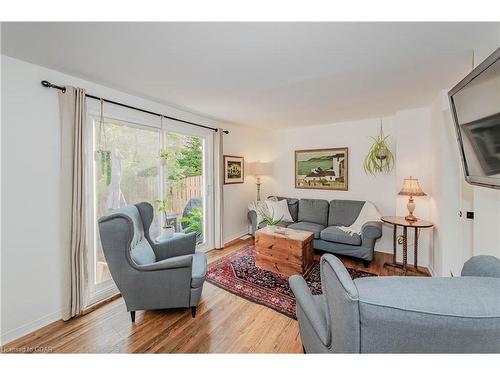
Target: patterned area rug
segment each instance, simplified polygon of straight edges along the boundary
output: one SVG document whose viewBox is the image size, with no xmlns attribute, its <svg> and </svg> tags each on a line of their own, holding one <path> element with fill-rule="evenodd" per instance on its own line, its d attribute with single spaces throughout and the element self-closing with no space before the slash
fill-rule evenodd
<svg viewBox="0 0 500 375">
<path fill-rule="evenodd" d="M 207 281 L 227 291 L 256 303 L 262 304 L 290 317 L 296 319 L 296 305 L 295 298 L 289 286 L 287 278 L 278 274 L 255 267 L 255 251 L 253 245 L 249 245 L 217 260 L 213 262 L 208 266 Z M 313 295 L 321 294 L 320 265 L 316 260 L 314 265 L 310 271 L 304 277 Z M 356 270 L 351 268 L 346 268 L 353 279 L 361 277 L 376 276 L 375 274 Z"/>
</svg>

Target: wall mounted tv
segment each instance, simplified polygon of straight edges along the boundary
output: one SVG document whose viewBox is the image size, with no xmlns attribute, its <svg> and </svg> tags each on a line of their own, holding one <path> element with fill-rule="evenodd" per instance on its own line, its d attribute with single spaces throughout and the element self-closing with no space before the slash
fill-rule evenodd
<svg viewBox="0 0 500 375">
<path fill-rule="evenodd" d="M 457 133 L 457 137 L 466 181 L 472 184 L 500 189 L 500 47 L 495 52 L 479 65 L 449 92 L 450 105 Z"/>
</svg>

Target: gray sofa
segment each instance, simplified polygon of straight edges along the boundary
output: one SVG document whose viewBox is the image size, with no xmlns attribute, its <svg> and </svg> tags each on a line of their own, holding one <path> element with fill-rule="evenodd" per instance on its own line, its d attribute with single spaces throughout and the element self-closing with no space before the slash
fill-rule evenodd
<svg viewBox="0 0 500 375">
<path fill-rule="evenodd" d="M 196 307 L 200 299 L 206 275 L 207 264 L 206 255 L 200 252 L 195 252 L 196 240 L 196 233 L 184 234 L 176 233 L 174 237 L 160 242 L 155 242 L 150 238 L 149 229 L 153 219 L 153 207 L 146 202 L 121 208 L 99 219 L 98 224 L 103 251 L 112 276 L 125 301 L 127 309 L 131 314 L 132 321 L 135 321 L 135 311 L 173 308 L 182 307 L 191 307 L 192 316 L 195 317 Z"/>
<path fill-rule="evenodd" d="M 338 226 L 350 226 L 355 222 L 365 202 L 352 200 L 333 200 L 329 202 L 325 200 L 315 199 L 299 199 L 278 197 L 279 200 L 286 199 L 293 222 L 281 222 L 277 225 L 294 229 L 310 231 L 314 233 L 313 245 L 315 249 L 333 253 L 346 255 L 362 259 L 366 265 L 373 260 L 373 255 L 375 243 L 382 235 L 382 222 L 372 221 L 363 224 L 361 235 L 355 234 L 351 235 L 339 229 Z M 256 230 L 264 227 L 267 223 L 263 222 L 257 223 L 257 212 L 249 211 L 248 216 L 251 226 L 251 234 L 254 235 Z"/>
<path fill-rule="evenodd" d="M 304 351 L 309 353 L 500 353 L 500 260 L 490 256 L 473 257 L 463 266 L 462 277 L 367 277 L 353 280 L 339 259 L 327 253 L 321 259 L 322 294 L 313 296 L 303 278 L 297 274 L 289 278 L 289 282 L 297 301 L 297 314 Z"/>
</svg>

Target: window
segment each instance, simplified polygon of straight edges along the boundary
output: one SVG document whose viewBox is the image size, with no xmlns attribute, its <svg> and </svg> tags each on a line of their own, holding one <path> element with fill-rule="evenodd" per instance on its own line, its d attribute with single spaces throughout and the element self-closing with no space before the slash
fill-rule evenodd
<svg viewBox="0 0 500 375">
<path fill-rule="evenodd" d="M 95 141 L 94 148 L 94 179 L 95 213 L 96 219 L 104 215 L 112 209 L 125 205 L 144 201 L 153 202 L 159 196 L 158 175 L 158 157 L 159 147 L 157 131 L 122 122 L 107 120 L 101 125 L 98 119 L 94 124 Z M 111 278 L 102 250 L 99 237 L 95 235 L 94 246 L 96 253 L 95 262 L 94 283 L 99 284 Z M 153 238 L 159 234 L 158 218 L 156 214 L 150 231 Z M 117 171 L 117 163 L 121 163 L 121 171 Z M 97 227 L 93 230 L 97 231 Z"/>
<path fill-rule="evenodd" d="M 164 132 L 164 146 L 165 150 L 162 154 L 165 161 L 164 186 L 164 195 L 161 204 L 164 223 L 173 226 L 177 232 L 196 232 L 198 245 L 205 243 L 204 228 L 204 202 L 203 155 L 204 143 L 201 137 L 185 135 L 173 132 Z"/>
<path fill-rule="evenodd" d="M 99 237 L 97 222 L 100 217 L 121 206 L 146 201 L 152 203 L 155 209 L 154 219 L 150 229 L 151 238 L 155 239 L 163 233 L 165 225 L 172 225 L 176 232 L 196 232 L 198 250 L 205 250 L 212 247 L 212 228 L 208 218 L 211 214 L 211 203 L 208 197 L 211 185 L 211 157 L 212 133 L 208 131 L 170 122 L 161 130 L 157 120 L 148 116 L 144 118 L 138 118 L 136 113 L 114 112 L 112 108 L 105 111 L 106 116 L 102 124 L 98 112 L 89 105 L 89 135 L 93 141 L 88 151 L 93 157 L 89 158 L 88 172 L 89 178 L 89 237 L 90 251 L 88 304 L 92 304 L 115 293 L 116 287 L 113 282 L 103 253 Z"/>
</svg>

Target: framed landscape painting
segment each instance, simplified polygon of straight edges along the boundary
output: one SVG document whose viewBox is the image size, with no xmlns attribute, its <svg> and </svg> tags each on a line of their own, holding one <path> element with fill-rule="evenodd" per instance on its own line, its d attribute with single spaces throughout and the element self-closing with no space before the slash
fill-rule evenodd
<svg viewBox="0 0 500 375">
<path fill-rule="evenodd" d="M 239 156 L 234 156 L 224 155 L 224 184 L 229 184 L 244 183 L 244 158 Z"/>
<path fill-rule="evenodd" d="M 304 150 L 299 150 L 295 151 L 295 188 L 306 189 L 341 190 L 348 190 L 348 147 L 343 148 L 316 149 Z"/>
</svg>

